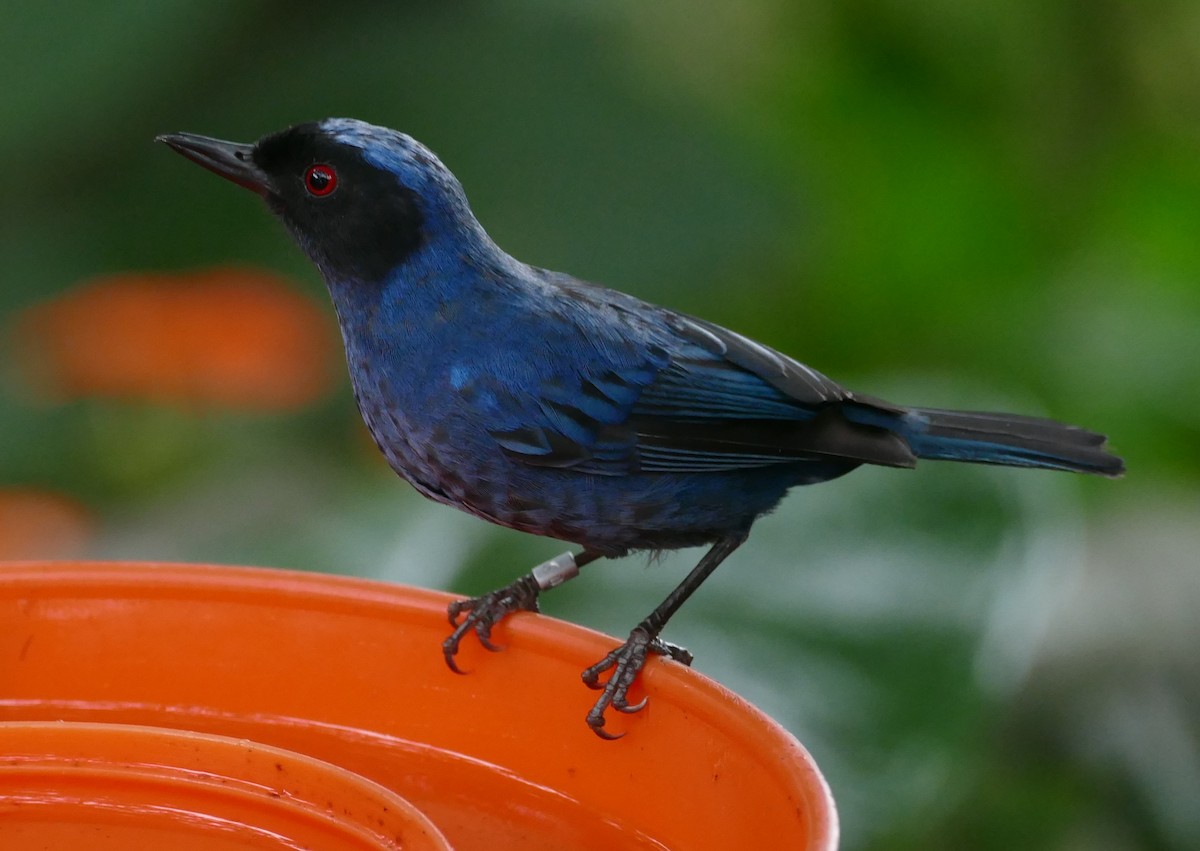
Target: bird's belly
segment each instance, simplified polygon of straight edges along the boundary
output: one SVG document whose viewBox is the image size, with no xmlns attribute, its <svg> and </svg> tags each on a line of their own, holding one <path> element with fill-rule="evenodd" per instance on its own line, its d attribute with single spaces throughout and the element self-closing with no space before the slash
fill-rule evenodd
<svg viewBox="0 0 1200 851">
<path fill-rule="evenodd" d="M 361 373 L 355 377 L 356 398 L 364 421 L 391 467 L 425 496 L 508 528 L 570 541 L 610 554 L 640 549 L 674 548 L 706 543 L 727 534 L 746 530 L 756 518 L 773 508 L 791 486 L 816 479 L 800 464 L 737 471 L 609 476 L 532 465 L 510 457 L 478 423 L 430 400 L 402 400 L 388 383 Z M 822 472 L 817 479 L 833 477 Z"/>
<path fill-rule="evenodd" d="M 672 548 L 703 544 L 730 532 L 747 530 L 755 518 L 770 510 L 801 477 L 778 469 L 766 475 L 743 472 L 694 474 L 605 476 L 532 466 L 510 458 L 497 446 L 487 447 L 476 441 L 455 442 L 453 426 L 413 424 L 395 411 L 364 408 L 363 417 L 392 468 L 425 496 L 503 526 L 572 542 L 613 555 L 632 550 Z"/>
</svg>

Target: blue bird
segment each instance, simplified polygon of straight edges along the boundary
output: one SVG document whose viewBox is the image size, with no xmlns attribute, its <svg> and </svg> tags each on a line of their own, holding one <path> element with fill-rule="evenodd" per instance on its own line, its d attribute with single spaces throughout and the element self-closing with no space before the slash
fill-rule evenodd
<svg viewBox="0 0 1200 851">
<path fill-rule="evenodd" d="M 652 652 L 690 664 L 691 654 L 659 638 L 670 617 L 793 486 L 832 480 L 866 463 L 908 469 L 923 458 L 1120 476 L 1124 462 L 1105 449 L 1105 436 L 1050 420 L 1016 415 L 904 407 L 850 391 L 808 366 L 718 325 L 514 259 L 497 246 L 472 214 L 460 183 L 429 149 L 400 132 L 347 118 L 299 124 L 246 145 L 181 133 L 158 137 L 182 155 L 262 197 L 321 271 L 337 311 L 356 400 L 369 430 L 393 469 L 425 496 L 503 526 L 571 542 L 583 549 L 551 559 L 502 589 L 450 605 L 451 633 L 442 648 L 452 670 L 460 642 L 472 631 L 489 650 L 492 626 L 514 610 L 538 610 L 538 594 L 575 576 L 583 565 L 602 557 L 703 545 L 711 547 L 681 584 L 613 651 L 582 673 L 585 684 L 602 692 L 585 721 L 604 739 L 607 709 L 635 713 L 646 702 L 630 703 L 628 690 Z"/>
</svg>

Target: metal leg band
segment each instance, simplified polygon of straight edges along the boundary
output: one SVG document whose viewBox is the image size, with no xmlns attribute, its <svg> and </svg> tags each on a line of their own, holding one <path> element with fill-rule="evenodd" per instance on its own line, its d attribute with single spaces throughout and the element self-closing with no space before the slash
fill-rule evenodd
<svg viewBox="0 0 1200 851">
<path fill-rule="evenodd" d="M 556 587 L 573 578 L 579 574 L 579 568 L 576 563 L 573 553 L 567 552 L 536 566 L 531 573 L 540 590 L 546 590 Z"/>
</svg>

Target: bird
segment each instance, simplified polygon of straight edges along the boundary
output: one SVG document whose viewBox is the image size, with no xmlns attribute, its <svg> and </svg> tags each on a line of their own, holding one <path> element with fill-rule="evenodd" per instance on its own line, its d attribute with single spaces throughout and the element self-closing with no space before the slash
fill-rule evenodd
<svg viewBox="0 0 1200 851">
<path fill-rule="evenodd" d="M 156 139 L 202 167 L 261 196 L 323 277 L 337 314 L 357 406 L 374 440 L 392 468 L 424 496 L 502 526 L 569 542 L 580 549 L 550 559 L 500 589 L 448 605 L 451 631 L 440 649 L 453 672 L 461 642 L 472 633 L 491 651 L 493 626 L 516 611 L 539 611 L 539 597 L 597 559 L 707 545 L 708 549 L 685 579 L 614 649 L 582 673 L 584 684 L 601 692 L 584 720 L 604 740 L 622 736 L 607 729 L 608 712 L 637 713 L 649 699 L 631 702 L 629 690 L 651 655 L 692 664 L 692 654 L 660 637 L 669 619 L 793 487 L 831 481 L 865 464 L 910 469 L 920 460 L 943 460 L 1121 476 L 1125 467 L 1100 434 L 1045 418 L 898 405 L 850 390 L 797 360 L 720 325 L 561 273 L 523 263 L 503 251 L 476 220 L 460 182 L 429 148 L 402 132 L 348 118 L 330 118 L 289 127 L 247 144 L 187 133 L 163 134 Z"/>
</svg>

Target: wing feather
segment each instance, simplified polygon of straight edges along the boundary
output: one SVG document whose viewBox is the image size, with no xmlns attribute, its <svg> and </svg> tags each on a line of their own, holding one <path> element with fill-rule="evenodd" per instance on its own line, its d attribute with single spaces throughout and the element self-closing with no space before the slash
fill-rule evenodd
<svg viewBox="0 0 1200 851">
<path fill-rule="evenodd" d="M 715 472 L 830 459 L 911 467 L 914 457 L 903 440 L 874 425 L 850 422 L 839 414 L 840 403 L 853 398 L 845 389 L 818 372 L 763 345 L 714 324 L 649 306 L 627 296 L 576 282 L 564 286 L 564 291 L 588 312 L 578 328 L 579 345 L 567 363 L 553 364 L 553 375 L 538 382 L 524 423 L 491 433 L 506 453 L 530 465 L 559 467 L 600 475 Z"/>
</svg>

